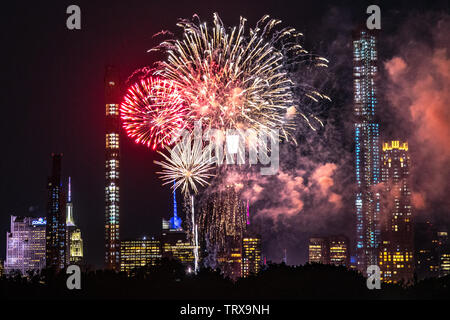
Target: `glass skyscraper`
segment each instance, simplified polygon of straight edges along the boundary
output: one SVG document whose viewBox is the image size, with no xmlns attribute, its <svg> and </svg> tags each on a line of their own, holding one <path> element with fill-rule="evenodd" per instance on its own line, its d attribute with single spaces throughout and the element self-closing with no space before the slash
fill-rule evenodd
<svg viewBox="0 0 450 320">
<path fill-rule="evenodd" d="M 71 182 L 71 178 L 69 177 L 67 198 L 66 211 L 66 237 L 67 247 L 66 260 L 68 264 L 81 264 L 83 257 L 83 242 L 81 233 L 81 229 L 76 226 L 74 219 L 72 199 Z"/>
<path fill-rule="evenodd" d="M 409 186 L 409 177 L 410 159 L 408 151 L 408 143 L 397 141 L 383 143 L 382 162 L 382 174 L 381 178 L 383 183 L 383 217 L 381 225 L 381 241 L 379 251 L 379 264 L 381 272 L 381 280 L 385 282 L 392 282 L 396 283 L 401 281 L 407 283 L 413 280 L 414 272 L 414 239 L 412 217 L 411 194 Z"/>
<path fill-rule="evenodd" d="M 121 242 L 121 258 L 120 271 L 129 273 L 134 270 L 139 268 L 151 266 L 155 265 L 161 258 L 161 244 L 159 240 L 142 238 L 144 239 L 129 240 L 125 240 Z"/>
<path fill-rule="evenodd" d="M 357 190 L 355 199 L 356 213 L 356 250 L 358 270 L 365 273 L 368 265 L 377 265 L 377 250 L 380 233 L 379 223 L 380 203 L 380 195 L 373 187 L 380 182 L 379 125 L 376 120 L 377 101 L 375 80 L 377 73 L 377 40 L 373 31 L 362 29 L 354 33 L 353 46 L 354 111 L 354 127 L 355 157 Z"/>
<path fill-rule="evenodd" d="M 105 82 L 105 106 L 106 116 L 105 149 L 105 230 L 105 263 L 107 268 L 119 271 L 120 265 L 120 242 L 119 223 L 120 203 L 119 199 L 120 189 L 119 183 L 120 161 L 120 143 L 119 139 L 120 133 L 120 127 L 119 104 L 121 99 L 118 72 L 112 66 L 106 67 Z"/>
<path fill-rule="evenodd" d="M 253 274 L 257 274 L 261 268 L 261 238 L 258 236 L 247 236 L 243 238 L 242 245 L 242 277 L 247 277 Z"/>
<path fill-rule="evenodd" d="M 65 268 L 66 264 L 66 220 L 65 197 L 61 176 L 61 172 L 62 154 L 52 154 L 52 173 L 48 180 L 48 193 L 47 214 L 46 237 L 46 264 L 47 268 L 52 268 L 58 270 Z"/>
</svg>

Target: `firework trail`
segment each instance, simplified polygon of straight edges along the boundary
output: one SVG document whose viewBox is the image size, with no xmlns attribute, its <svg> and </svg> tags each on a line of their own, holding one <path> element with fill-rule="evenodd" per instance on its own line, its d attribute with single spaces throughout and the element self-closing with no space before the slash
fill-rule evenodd
<svg viewBox="0 0 450 320">
<path fill-rule="evenodd" d="M 229 185 L 219 192 L 214 192 L 208 195 L 204 195 L 198 209 L 198 224 L 202 242 L 201 246 L 204 246 L 208 252 L 216 252 L 219 256 L 225 254 L 232 244 L 241 241 L 247 227 L 246 204 L 241 199 L 240 193 L 235 190 L 235 186 Z"/>
<path fill-rule="evenodd" d="M 189 107 L 190 119 L 199 120 L 207 127 L 225 130 L 230 129 L 251 128 L 257 130 L 278 129 L 282 137 L 286 138 L 290 137 L 295 126 L 295 114 L 300 115 L 312 128 L 309 113 L 303 111 L 305 97 L 314 101 L 330 98 L 304 83 L 295 83 L 288 70 L 292 66 L 307 63 L 320 67 L 326 67 L 328 60 L 310 54 L 299 44 L 300 33 L 293 28 L 277 28 L 281 21 L 264 16 L 254 28 L 246 29 L 246 19 L 241 17 L 239 25 L 227 30 L 218 15 L 214 14 L 212 27 L 199 20 L 181 20 L 177 25 L 183 29 L 182 39 L 173 39 L 165 41 L 152 50 L 162 50 L 168 54 L 167 59 L 156 64 L 155 74 L 174 81 L 182 88 L 183 98 Z M 298 99 L 296 92 L 301 92 Z"/>
<path fill-rule="evenodd" d="M 136 143 L 141 143 L 153 149 L 161 148 L 172 143 L 178 136 L 181 131 L 186 125 L 185 119 L 187 112 L 180 93 L 180 89 L 175 85 L 173 81 L 156 78 L 148 77 L 132 85 L 125 96 L 120 108 L 122 122 L 128 136 L 134 139 Z"/>
<path fill-rule="evenodd" d="M 199 252 L 198 254 L 199 249 L 198 240 L 198 226 L 195 220 L 194 199 L 194 197 L 195 196 L 191 195 L 191 209 L 192 229 L 192 237 L 194 245 L 194 272 L 197 273 L 199 268 Z"/>
</svg>

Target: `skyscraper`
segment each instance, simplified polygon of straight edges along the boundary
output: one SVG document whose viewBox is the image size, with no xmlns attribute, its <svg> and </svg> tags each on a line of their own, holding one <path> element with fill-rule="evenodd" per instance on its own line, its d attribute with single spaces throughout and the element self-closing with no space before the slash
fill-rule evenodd
<svg viewBox="0 0 450 320">
<path fill-rule="evenodd" d="M 48 180 L 48 196 L 46 224 L 46 264 L 47 268 L 52 268 L 58 270 L 63 269 L 66 265 L 66 221 L 65 198 L 64 190 L 61 177 L 61 170 L 62 154 L 52 154 L 52 173 Z"/>
<path fill-rule="evenodd" d="M 7 242 L 5 268 L 5 273 L 9 274 L 14 270 L 19 270 L 24 276 L 29 271 L 33 271 L 38 272 L 46 267 L 46 222 L 45 218 L 38 218 L 11 216 L 11 223 L 10 232 L 7 232 Z"/>
<path fill-rule="evenodd" d="M 170 227 L 170 229 L 177 230 L 181 229 L 182 219 L 178 217 L 177 207 L 176 194 L 176 189 L 174 189 L 173 192 L 173 217 L 171 217 L 169 221 Z M 175 180 L 174 182 L 174 188 L 175 186 Z"/>
<path fill-rule="evenodd" d="M 260 271 L 261 267 L 261 238 L 257 236 L 247 236 L 243 238 L 242 245 L 242 277 L 246 277 L 252 274 L 256 274 Z"/>
<path fill-rule="evenodd" d="M 161 244 L 159 240 L 143 238 L 144 239 L 131 240 L 127 240 L 121 241 L 121 249 L 120 247 L 121 254 L 120 271 L 123 271 L 129 273 L 134 269 L 149 266 L 155 265 L 160 258 L 161 260 Z"/>
<path fill-rule="evenodd" d="M 354 123 L 355 157 L 357 190 L 355 199 L 356 211 L 356 249 L 358 270 L 365 274 L 368 265 L 377 265 L 377 250 L 380 232 L 379 225 L 379 214 L 380 210 L 379 193 L 375 191 L 374 186 L 380 182 L 379 153 L 379 126 L 376 120 L 377 101 L 375 80 L 377 73 L 377 57 L 376 38 L 374 32 L 364 29 L 360 29 L 354 34 L 353 45 L 354 113 L 355 125 Z"/>
<path fill-rule="evenodd" d="M 105 103 L 106 109 L 105 156 L 105 170 L 106 174 L 105 179 L 105 264 L 108 269 L 119 270 L 120 256 L 120 235 L 119 231 L 120 195 L 119 175 L 120 167 L 120 126 L 119 105 L 121 97 L 118 72 L 114 67 L 107 66 L 105 76 Z"/>
<path fill-rule="evenodd" d="M 166 258 L 174 259 L 178 260 L 185 265 L 193 268 L 194 264 L 194 246 L 188 238 L 185 230 L 179 229 L 172 229 L 166 230 L 162 230 L 161 238 L 162 256 Z"/>
<path fill-rule="evenodd" d="M 349 246 L 349 242 L 347 237 L 341 235 L 339 236 L 331 236 L 328 238 L 329 258 L 329 263 L 335 265 L 340 265 L 350 267 Z"/>
<path fill-rule="evenodd" d="M 69 176 L 67 197 L 66 212 L 66 241 L 67 245 L 66 260 L 68 264 L 81 264 L 83 257 L 83 242 L 81 234 L 81 229 L 77 227 L 74 220 L 72 198 L 71 179 Z"/>
<path fill-rule="evenodd" d="M 309 263 L 315 263 L 328 264 L 329 262 L 329 256 L 328 241 L 326 238 L 320 237 L 314 237 L 309 239 Z"/>
<path fill-rule="evenodd" d="M 317 263 L 339 265 L 350 267 L 349 244 L 348 237 L 341 235 L 334 235 L 336 236 L 322 237 L 316 237 L 310 238 L 309 243 L 309 263 Z"/>
<path fill-rule="evenodd" d="M 412 219 L 411 194 L 409 187 L 409 177 L 410 159 L 408 151 L 408 144 L 397 141 L 383 143 L 382 164 L 382 180 L 383 184 L 382 205 L 381 234 L 381 241 L 379 249 L 379 264 L 381 272 L 381 280 L 385 282 L 392 282 L 396 283 L 402 281 L 407 282 L 412 280 L 414 275 L 414 260 L 413 256 L 414 248 L 414 240 Z"/>
<path fill-rule="evenodd" d="M 440 262 L 441 242 L 439 241 L 437 228 L 428 221 L 426 222 L 414 222 L 414 248 L 415 272 L 417 275 L 418 280 L 435 277 L 439 276 L 440 270 Z"/>
<path fill-rule="evenodd" d="M 174 189 L 173 194 L 173 216 L 168 220 L 162 219 L 161 247 L 162 251 L 162 256 L 166 258 L 178 260 L 192 270 L 194 270 L 194 245 L 191 238 L 189 237 L 187 232 L 182 228 L 182 219 L 178 216 L 177 209 L 176 192 Z"/>
</svg>

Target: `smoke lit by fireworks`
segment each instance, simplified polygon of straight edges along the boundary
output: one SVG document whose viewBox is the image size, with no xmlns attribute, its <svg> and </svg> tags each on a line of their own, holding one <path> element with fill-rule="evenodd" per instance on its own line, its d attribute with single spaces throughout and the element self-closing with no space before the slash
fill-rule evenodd
<svg viewBox="0 0 450 320">
<path fill-rule="evenodd" d="M 158 147 L 164 148 L 165 145 L 169 145 L 176 139 L 178 134 L 185 126 L 186 109 L 180 94 L 180 89 L 170 80 L 164 80 L 157 78 L 148 77 L 141 80 L 129 88 L 120 109 L 123 125 L 128 135 L 136 141 L 154 149 Z"/>
<path fill-rule="evenodd" d="M 213 166 L 214 158 L 211 158 L 211 150 L 209 146 L 204 146 L 201 139 L 194 139 L 195 131 L 187 135 L 177 143 L 173 149 L 166 147 L 169 156 L 159 151 L 158 152 L 164 157 L 165 161 L 155 161 L 155 163 L 161 165 L 162 171 L 157 173 L 161 175 L 161 179 L 164 181 L 163 185 L 176 181 L 174 187 L 175 189 L 181 186 L 183 193 L 188 194 L 192 192 L 198 193 L 198 185 L 204 186 L 209 184 L 208 179 L 215 175 L 211 173 Z"/>
<path fill-rule="evenodd" d="M 328 61 L 324 58 L 312 55 L 302 48 L 298 40 L 302 35 L 293 28 L 277 28 L 281 21 L 264 16 L 257 24 L 255 28 L 246 29 L 246 18 L 240 18 L 240 25 L 227 30 L 218 15 L 214 13 L 213 26 L 200 21 L 182 20 L 178 24 L 183 30 L 183 38 L 163 41 L 155 50 L 163 50 L 168 54 L 168 58 L 158 63 L 155 74 L 174 81 L 182 88 L 183 98 L 189 107 L 189 119 L 200 120 L 205 126 L 220 129 L 279 129 L 283 137 L 288 138 L 295 126 L 294 115 L 298 114 L 312 127 L 307 114 L 303 111 L 302 98 L 307 97 L 315 101 L 329 98 L 303 83 L 297 83 L 291 78 L 287 69 L 295 64 L 310 62 L 314 65 L 321 67 L 326 66 Z M 301 91 L 301 97 L 297 98 L 294 92 Z"/>
</svg>

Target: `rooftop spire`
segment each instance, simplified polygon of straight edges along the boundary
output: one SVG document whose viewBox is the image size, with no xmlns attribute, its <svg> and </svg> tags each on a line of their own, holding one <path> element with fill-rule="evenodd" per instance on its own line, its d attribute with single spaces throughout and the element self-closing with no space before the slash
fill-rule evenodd
<svg viewBox="0 0 450 320">
<path fill-rule="evenodd" d="M 70 202 L 68 203 L 72 202 L 71 199 L 71 178 L 69 175 L 68 182 L 68 195 L 67 202 Z"/>
<path fill-rule="evenodd" d="M 170 229 L 181 229 L 181 217 L 180 219 L 177 215 L 177 205 L 176 198 L 175 179 L 174 181 L 173 200 L 173 216 L 174 217 L 170 218 Z"/>
</svg>

